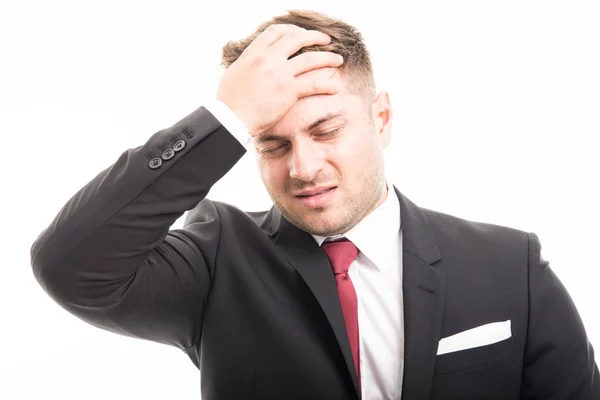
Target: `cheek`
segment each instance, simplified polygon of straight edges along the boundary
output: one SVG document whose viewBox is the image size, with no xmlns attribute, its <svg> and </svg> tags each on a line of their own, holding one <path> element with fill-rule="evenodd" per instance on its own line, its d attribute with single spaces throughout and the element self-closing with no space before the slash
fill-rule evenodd
<svg viewBox="0 0 600 400">
<path fill-rule="evenodd" d="M 340 163 L 343 163 L 344 167 L 350 170 L 361 169 L 363 164 L 367 161 L 372 150 L 371 144 L 359 137 L 353 137 L 346 141 L 336 150 L 336 157 Z"/>
<path fill-rule="evenodd" d="M 267 160 L 263 161 L 259 161 L 259 165 L 260 175 L 265 187 L 271 190 L 282 190 L 284 186 L 286 174 L 284 166 L 282 163 L 271 160 Z"/>
<path fill-rule="evenodd" d="M 344 151 L 339 152 L 337 157 L 338 165 L 341 174 L 346 176 L 350 180 L 349 184 L 359 184 L 366 179 L 371 179 L 373 169 L 377 168 L 379 159 L 377 155 L 379 150 L 376 143 L 371 140 L 364 140 L 367 138 L 358 138 L 345 144 Z"/>
</svg>

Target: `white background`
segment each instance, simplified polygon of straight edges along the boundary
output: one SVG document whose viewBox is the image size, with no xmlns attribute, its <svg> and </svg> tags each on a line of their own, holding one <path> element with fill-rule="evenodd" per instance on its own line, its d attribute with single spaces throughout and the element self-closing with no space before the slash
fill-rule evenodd
<svg viewBox="0 0 600 400">
<path fill-rule="evenodd" d="M 50 300 L 34 280 L 29 263 L 29 247 L 71 195 L 128 148 L 143 144 L 151 134 L 176 122 L 214 94 L 220 75 L 220 48 L 229 40 L 248 35 L 262 21 L 291 8 L 311 8 L 338 16 L 361 29 L 372 52 L 378 87 L 390 91 L 395 114 L 393 145 L 387 150 L 388 174 L 401 191 L 419 205 L 471 219 L 507 225 L 539 234 L 544 254 L 573 297 L 596 348 L 600 349 L 598 226 L 600 222 L 598 139 L 600 131 L 600 12 L 599 1 L 386 1 L 335 2 L 331 1 L 236 1 L 33 1 L 2 1 L 0 8 L 0 132 L 2 140 L 2 259 L 0 286 L 0 399 L 199 399 L 199 372 L 182 352 L 160 345 L 110 334 L 79 321 Z M 227 201 L 249 210 L 268 208 L 270 203 L 248 155 L 209 193 L 211 198 Z"/>
</svg>

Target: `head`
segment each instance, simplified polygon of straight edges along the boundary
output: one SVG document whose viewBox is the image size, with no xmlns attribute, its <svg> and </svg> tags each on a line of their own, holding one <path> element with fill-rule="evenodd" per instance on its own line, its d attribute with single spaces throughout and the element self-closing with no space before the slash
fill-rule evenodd
<svg viewBox="0 0 600 400">
<path fill-rule="evenodd" d="M 343 55 L 344 63 L 336 72 L 343 81 L 342 89 L 334 95 L 316 95 L 299 99 L 280 121 L 267 132 L 254 140 L 260 176 L 273 202 L 290 222 L 310 233 L 326 236 L 347 232 L 381 203 L 387 194 L 383 151 L 390 142 L 392 111 L 387 92 L 376 93 L 370 57 L 361 35 L 355 28 L 343 22 L 313 11 L 290 11 L 259 26 L 253 34 L 242 40 L 226 44 L 223 49 L 222 65 L 227 69 L 256 37 L 271 24 L 292 24 L 308 29 L 318 30 L 329 35 L 332 41 L 327 45 L 302 48 L 296 55 L 308 51 L 330 51 Z M 329 189 L 326 193 L 314 195 L 324 189 Z"/>
</svg>

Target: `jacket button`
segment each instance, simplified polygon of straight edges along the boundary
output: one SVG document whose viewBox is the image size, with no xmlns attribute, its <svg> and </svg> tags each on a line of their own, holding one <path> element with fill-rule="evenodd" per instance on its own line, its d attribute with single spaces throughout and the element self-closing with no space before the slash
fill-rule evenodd
<svg viewBox="0 0 600 400">
<path fill-rule="evenodd" d="M 174 144 L 173 149 L 176 152 L 180 151 L 186 146 L 186 142 L 183 140 L 179 140 Z"/>
<path fill-rule="evenodd" d="M 156 158 L 151 159 L 149 163 L 149 167 L 152 169 L 156 169 L 160 167 L 162 165 L 162 161 L 161 158 L 156 157 Z"/>
<path fill-rule="evenodd" d="M 166 149 L 162 154 L 162 159 L 166 161 L 171 159 L 174 157 L 175 153 L 173 149 Z"/>
</svg>

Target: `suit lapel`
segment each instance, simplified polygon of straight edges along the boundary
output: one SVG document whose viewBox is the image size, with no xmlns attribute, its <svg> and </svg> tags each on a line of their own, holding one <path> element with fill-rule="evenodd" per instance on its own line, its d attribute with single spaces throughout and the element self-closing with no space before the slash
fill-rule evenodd
<svg viewBox="0 0 600 400">
<path fill-rule="evenodd" d="M 442 258 L 426 218 L 421 209 L 404 196 L 396 189 L 400 202 L 403 243 L 403 280 L 405 344 L 404 374 L 402 388 L 402 398 L 409 399 L 428 399 L 430 393 L 438 345 L 440 338 L 446 284 L 445 273 L 431 266 Z"/>
<path fill-rule="evenodd" d="M 306 283 L 315 297 L 329 322 L 338 343 L 357 394 L 360 399 L 358 381 L 338 295 L 334 276 L 328 259 L 325 253 L 310 234 L 296 227 L 280 215 L 279 231 L 275 239 L 275 243 Z M 277 210 L 273 216 L 281 213 Z"/>
<path fill-rule="evenodd" d="M 441 329 L 445 292 L 445 273 L 432 266 L 442 258 L 426 218 L 421 209 L 404 196 L 394 187 L 400 202 L 401 225 L 403 241 L 403 281 L 405 340 L 404 346 L 405 350 L 402 390 L 402 397 L 406 399 L 424 399 L 429 398 Z M 359 386 L 337 292 L 335 280 L 328 260 L 324 252 L 314 240 L 310 234 L 298 228 L 285 219 L 275 206 L 270 213 L 267 224 L 270 231 L 276 235 L 275 243 L 306 283 L 318 302 L 328 320 L 339 345 L 358 397 L 360 398 Z"/>
</svg>

